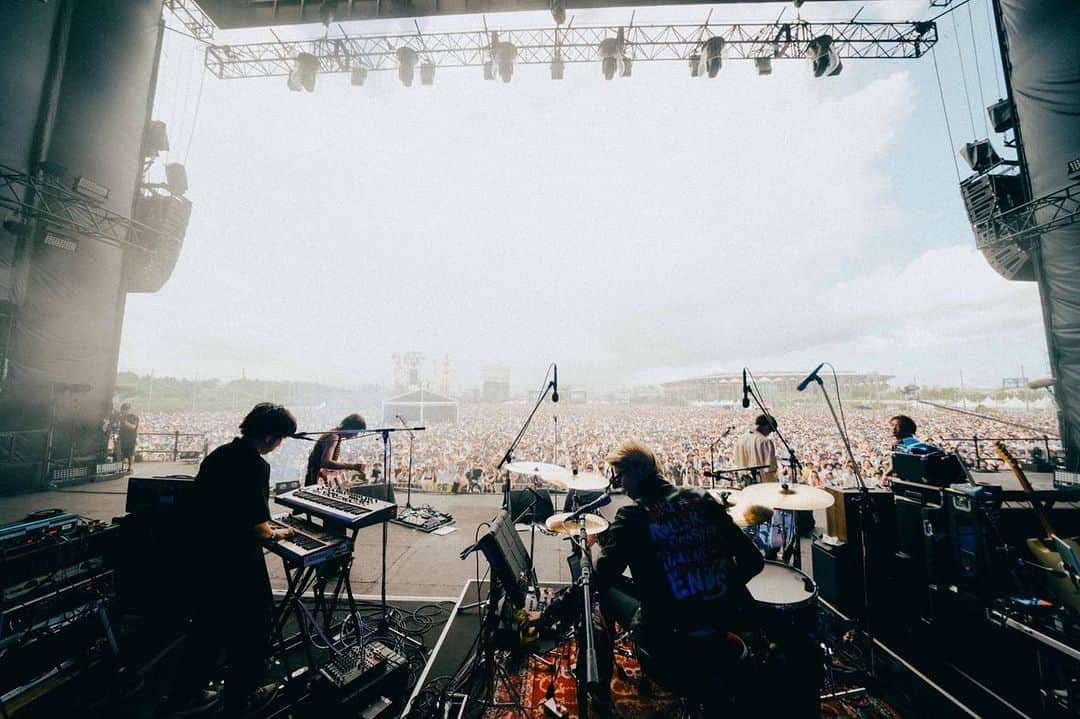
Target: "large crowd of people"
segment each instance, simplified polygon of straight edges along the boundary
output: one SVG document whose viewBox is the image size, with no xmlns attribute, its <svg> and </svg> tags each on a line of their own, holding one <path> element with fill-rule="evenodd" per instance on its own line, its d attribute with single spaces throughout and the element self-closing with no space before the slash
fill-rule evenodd
<svg viewBox="0 0 1080 719">
<path fill-rule="evenodd" d="M 514 454 L 514 459 L 551 462 L 586 471 L 604 471 L 604 458 L 613 446 L 626 437 L 636 437 L 654 449 L 665 477 L 675 485 L 706 486 L 712 481 L 703 474 L 706 469 L 730 466 L 735 439 L 752 429 L 756 411 L 737 408 L 565 402 L 543 406 Z M 919 438 L 960 452 L 970 464 L 986 465 L 995 459 L 990 441 L 980 442 L 977 457 L 973 442 L 960 439 L 1017 437 L 1032 438 L 1008 443 L 1016 455 L 1025 457 L 1032 448 L 1046 446 L 1035 438 L 1056 433 L 1054 416 L 1047 412 L 1009 413 L 1007 420 L 1039 431 L 925 406 L 874 409 L 856 408 L 845 410 L 846 425 L 862 476 L 871 484 L 886 484 L 893 444 L 888 417 L 902 411 L 916 419 Z M 436 491 L 498 491 L 502 483 L 495 470 L 530 408 L 517 404 L 493 405 L 463 405 L 457 424 L 429 424 L 425 431 L 413 433 L 413 488 Z M 774 407 L 779 429 L 804 467 L 800 480 L 818 486 L 852 486 L 855 480 L 844 448 L 828 410 Z M 184 447 L 219 446 L 235 435 L 239 417 L 229 412 L 143 413 L 139 430 L 138 454 L 145 459 L 167 459 L 175 434 L 191 435 Z M 276 481 L 302 480 L 311 443 L 291 438 L 270 459 Z M 342 460 L 367 463 L 367 479 L 381 479 L 383 448 L 379 437 L 368 435 L 342 443 Z M 409 434 L 393 433 L 390 469 L 394 485 L 405 486 L 409 472 Z M 301 430 L 325 430 L 336 426 L 346 410 L 297 408 Z M 781 439 L 774 435 L 782 478 L 790 473 Z M 379 426 L 379 416 L 368 412 L 368 427 Z"/>
</svg>

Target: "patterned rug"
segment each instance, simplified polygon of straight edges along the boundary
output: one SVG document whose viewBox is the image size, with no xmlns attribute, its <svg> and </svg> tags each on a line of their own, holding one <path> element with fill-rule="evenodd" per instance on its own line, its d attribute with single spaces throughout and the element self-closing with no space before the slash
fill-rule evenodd
<svg viewBox="0 0 1080 719">
<path fill-rule="evenodd" d="M 491 708 L 484 713 L 484 719 L 546 719 L 552 715 L 546 713 L 543 707 L 556 667 L 558 671 L 554 694 L 555 701 L 566 709 L 568 718 L 578 719 L 576 683 L 572 671 L 574 645 L 571 641 L 544 657 L 552 667 L 530 656 L 524 665 L 516 668 L 503 665 L 506 675 L 497 682 L 496 694 L 498 702 L 513 702 L 526 708 L 524 715 L 516 708 Z M 641 671 L 637 661 L 623 652 L 618 652 L 615 659 L 622 671 L 616 671 L 612 684 L 612 697 L 615 708 L 625 719 L 679 719 L 681 707 L 680 702 L 672 695 L 650 681 L 644 694 L 639 689 L 641 685 Z M 824 719 L 902 719 L 896 711 L 882 700 L 868 696 L 822 702 L 820 717 Z"/>
</svg>

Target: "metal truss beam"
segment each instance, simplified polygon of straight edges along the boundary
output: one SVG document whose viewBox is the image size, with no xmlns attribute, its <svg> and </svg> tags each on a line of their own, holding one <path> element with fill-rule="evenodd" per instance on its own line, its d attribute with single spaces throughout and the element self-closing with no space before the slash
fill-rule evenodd
<svg viewBox="0 0 1080 719">
<path fill-rule="evenodd" d="M 995 212 L 988 219 L 974 225 L 978 249 L 983 249 L 1011 243 L 1025 249 L 1045 233 L 1080 221 L 1080 181 L 1003 213 Z"/>
<path fill-rule="evenodd" d="M 165 0 L 165 7 L 186 27 L 193 37 L 199 40 L 209 41 L 213 38 L 216 26 L 213 20 L 206 14 L 195 0 Z"/>
<path fill-rule="evenodd" d="M 625 55 L 636 61 L 686 61 L 712 37 L 724 38 L 726 60 L 769 58 L 782 60 L 804 58 L 811 39 L 825 34 L 833 37 L 833 47 L 843 59 L 917 59 L 938 41 L 936 24 L 928 22 L 841 22 L 819 23 L 797 22 L 760 24 L 647 25 L 622 28 L 605 26 L 525 29 L 495 29 L 500 42 L 513 43 L 517 48 L 516 64 L 547 64 L 557 57 L 568 63 L 598 62 L 598 45 L 606 38 L 614 38 L 621 28 L 625 38 Z M 419 53 L 421 61 L 440 67 L 471 67 L 483 65 L 493 57 L 492 31 L 479 30 L 459 32 L 340 36 L 312 40 L 207 46 L 205 65 L 219 79 L 286 76 L 293 70 L 295 57 L 304 52 L 318 58 L 320 73 L 344 73 L 361 66 L 369 70 L 389 70 L 398 68 L 397 49 L 407 45 Z"/>
<path fill-rule="evenodd" d="M 180 243 L 182 238 L 173 237 L 162 231 L 114 212 L 67 188 L 62 179 L 44 172 L 31 176 L 4 165 L 0 165 L 0 207 L 19 214 L 22 219 L 44 221 L 47 227 L 82 238 L 91 238 L 127 248 L 132 248 L 154 253 L 162 251 L 162 243 Z M 24 198 L 33 196 L 34 204 L 25 202 Z"/>
</svg>

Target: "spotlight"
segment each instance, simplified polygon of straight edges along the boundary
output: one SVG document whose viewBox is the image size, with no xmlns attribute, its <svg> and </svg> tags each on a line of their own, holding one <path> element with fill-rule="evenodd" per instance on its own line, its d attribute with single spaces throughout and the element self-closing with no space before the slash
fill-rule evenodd
<svg viewBox="0 0 1080 719">
<path fill-rule="evenodd" d="M 1001 159 L 987 139 L 985 139 L 965 144 L 960 154 L 972 170 L 977 173 L 983 173 L 1002 163 Z"/>
<path fill-rule="evenodd" d="M 566 11 L 565 0 L 550 0 L 550 5 L 549 5 L 552 16 L 557 26 L 561 26 L 566 21 Z"/>
<path fill-rule="evenodd" d="M 499 42 L 495 49 L 495 56 L 499 74 L 500 77 L 504 83 L 510 83 L 514 70 L 514 65 L 517 55 L 517 48 L 513 43 L 507 42 Z"/>
<path fill-rule="evenodd" d="M 365 67 L 361 66 L 353 69 L 351 72 L 351 84 L 354 86 L 363 86 L 367 78 L 368 71 Z"/>
<path fill-rule="evenodd" d="M 721 68 L 722 60 L 722 53 L 724 45 L 723 37 L 715 36 L 708 39 L 704 44 L 704 64 L 709 78 L 715 78 Z"/>
<path fill-rule="evenodd" d="M 177 196 L 185 194 L 188 188 L 188 180 L 185 166 L 180 163 L 170 163 L 165 165 L 166 181 L 166 185 L 170 193 Z"/>
<path fill-rule="evenodd" d="M 758 75 L 771 75 L 772 72 L 771 57 L 758 57 L 754 59 Z"/>
<path fill-rule="evenodd" d="M 494 80 L 495 76 L 495 69 L 494 62 L 490 60 L 485 62 L 483 67 L 484 77 L 485 80 Z"/>
<path fill-rule="evenodd" d="M 1002 133 L 1015 127 L 1015 117 L 1013 105 L 1008 99 L 1002 99 L 987 108 L 988 115 L 992 126 L 995 132 Z"/>
<path fill-rule="evenodd" d="M 620 28 L 616 37 L 613 38 L 609 37 L 602 40 L 599 46 L 598 51 L 602 61 L 602 69 L 605 79 L 609 80 L 613 79 L 617 72 L 624 53 L 623 29 Z"/>
<path fill-rule="evenodd" d="M 426 62 L 421 65 L 420 72 L 422 85 L 426 85 L 428 86 L 433 85 L 436 67 L 432 62 Z"/>
<path fill-rule="evenodd" d="M 621 77 L 630 77 L 632 73 L 632 67 L 633 61 L 631 57 L 623 55 L 622 60 L 622 68 Z"/>
<path fill-rule="evenodd" d="M 842 68 L 842 63 L 833 43 L 833 38 L 828 35 L 822 35 L 812 39 L 808 44 L 806 55 L 811 65 L 815 77 L 840 75 Z"/>
<path fill-rule="evenodd" d="M 560 55 L 556 55 L 553 59 L 550 65 L 551 79 L 554 80 L 560 80 L 564 79 L 565 63 Z"/>
<path fill-rule="evenodd" d="M 404 86 L 411 87 L 414 77 L 416 66 L 419 60 L 417 52 L 410 47 L 406 46 L 402 46 L 395 52 L 399 63 L 398 74 L 400 80 Z"/>
<path fill-rule="evenodd" d="M 320 20 L 324 26 L 329 26 L 337 17 L 337 0 L 324 0 L 319 11 Z"/>
<path fill-rule="evenodd" d="M 310 92 L 314 92 L 316 76 L 319 68 L 319 61 L 315 56 L 309 53 L 299 53 L 294 62 L 294 67 L 288 77 L 287 84 L 290 91 L 298 91 L 302 89 Z"/>
<path fill-rule="evenodd" d="M 697 78 L 700 74 L 701 55 L 696 52 L 689 56 L 690 73 L 692 78 Z"/>
</svg>

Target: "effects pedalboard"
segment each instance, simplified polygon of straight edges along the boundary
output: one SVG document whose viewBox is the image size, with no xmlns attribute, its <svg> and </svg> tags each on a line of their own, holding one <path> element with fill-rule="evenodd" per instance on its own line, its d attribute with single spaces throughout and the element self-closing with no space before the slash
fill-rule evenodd
<svg viewBox="0 0 1080 719">
<path fill-rule="evenodd" d="M 355 645 L 338 650 L 325 665 L 320 668 L 321 675 L 333 686 L 338 689 L 344 689 L 362 679 L 368 679 L 406 664 L 406 658 L 379 641 L 369 641 L 359 645 Z"/>
<path fill-rule="evenodd" d="M 407 508 L 399 510 L 396 518 L 392 519 L 393 523 L 419 530 L 429 533 L 454 521 L 451 515 L 434 509 L 428 506 L 423 507 Z"/>
</svg>

